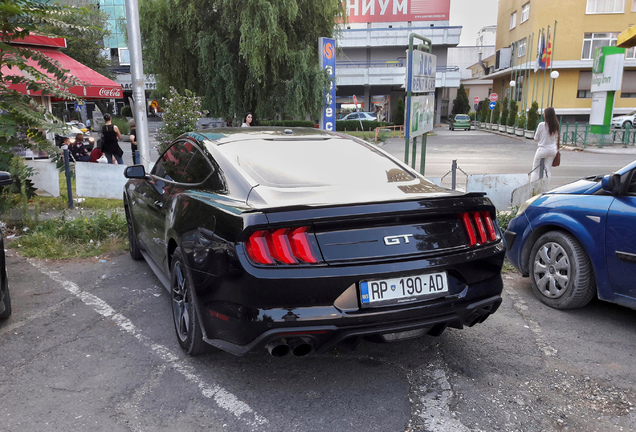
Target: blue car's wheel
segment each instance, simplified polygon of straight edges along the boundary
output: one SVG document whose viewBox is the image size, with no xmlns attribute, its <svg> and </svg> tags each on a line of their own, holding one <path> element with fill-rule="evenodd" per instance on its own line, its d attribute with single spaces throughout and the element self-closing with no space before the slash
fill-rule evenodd
<svg viewBox="0 0 636 432">
<path fill-rule="evenodd" d="M 589 303 L 596 293 L 594 276 L 590 261 L 581 244 L 571 235 L 558 231 L 552 231 L 542 235 L 536 242 L 531 251 L 529 267 L 533 291 L 540 301 L 551 307 L 559 309 L 569 309 L 582 307 Z"/>
</svg>

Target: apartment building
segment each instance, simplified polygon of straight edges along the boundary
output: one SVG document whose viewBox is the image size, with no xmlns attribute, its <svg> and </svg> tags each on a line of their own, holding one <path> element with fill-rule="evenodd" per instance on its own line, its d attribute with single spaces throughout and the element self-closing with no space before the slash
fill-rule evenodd
<svg viewBox="0 0 636 432">
<path fill-rule="evenodd" d="M 461 76 L 460 65 L 448 63 L 448 48 L 459 45 L 462 27 L 449 25 L 450 0 L 344 0 L 348 16 L 347 24 L 337 26 L 336 36 L 337 46 L 336 79 L 337 89 L 336 98 L 337 110 L 341 114 L 353 109 L 353 98 L 355 94 L 359 110 L 378 112 L 383 120 L 394 121 L 398 98 L 405 97 L 406 58 L 410 34 L 414 33 L 431 40 L 434 54 L 437 58 L 436 85 L 436 122 L 447 115 L 449 103 L 449 93 L 443 89 L 459 88 Z"/>
<path fill-rule="evenodd" d="M 538 102 L 540 107 L 554 106 L 558 116 L 567 122 L 588 121 L 592 103 L 591 84 L 593 60 L 595 49 L 604 46 L 616 46 L 618 35 L 636 23 L 636 0 L 508 0 L 499 2 L 497 24 L 496 53 L 482 61 L 487 73 L 484 79 L 493 79 L 493 91 L 498 93 L 500 100 L 507 96 L 517 100 L 520 108 L 528 107 L 533 100 Z M 623 77 L 621 91 L 616 94 L 614 114 L 636 111 L 636 48 L 627 48 L 625 56 Z M 535 71 L 538 41 L 542 32 L 545 44 L 551 43 L 551 64 L 544 70 Z M 483 75 L 483 67 L 478 64 L 471 66 L 474 76 Z M 558 78 L 550 79 L 551 71 L 558 71 Z"/>
</svg>

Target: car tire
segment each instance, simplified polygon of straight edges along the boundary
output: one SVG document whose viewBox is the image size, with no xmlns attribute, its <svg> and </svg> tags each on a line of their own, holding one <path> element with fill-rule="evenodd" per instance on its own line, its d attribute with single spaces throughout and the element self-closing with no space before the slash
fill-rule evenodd
<svg viewBox="0 0 636 432">
<path fill-rule="evenodd" d="M 139 244 L 137 238 L 135 231 L 132 217 L 130 213 L 128 205 L 125 206 L 125 211 L 127 226 L 128 233 L 129 247 L 130 256 L 135 260 L 140 260 L 143 258 Z"/>
<path fill-rule="evenodd" d="M 210 350 L 211 346 L 204 341 L 197 310 L 193 295 L 192 283 L 180 248 L 177 248 L 173 253 L 171 265 L 171 280 L 170 282 L 173 317 L 173 321 L 178 341 L 181 347 L 187 355 L 194 356 L 202 354 Z"/>
<path fill-rule="evenodd" d="M 625 121 L 622 125 L 621 127 L 624 129 L 627 129 L 628 124 L 630 128 L 632 127 L 632 123 L 629 121 Z"/>
<path fill-rule="evenodd" d="M 591 263 L 582 245 L 572 235 L 559 231 L 551 231 L 544 234 L 535 242 L 530 255 L 529 270 L 533 292 L 542 303 L 557 309 L 572 309 L 585 306 L 592 300 L 596 293 L 596 286 Z"/>
<path fill-rule="evenodd" d="M 3 289 L 5 292 L 5 296 L 2 302 L 4 305 L 4 311 L 0 315 L 0 320 L 5 320 L 11 315 L 12 311 L 11 305 L 10 294 L 8 286 L 8 281 L 5 273 L 3 280 Z"/>
</svg>

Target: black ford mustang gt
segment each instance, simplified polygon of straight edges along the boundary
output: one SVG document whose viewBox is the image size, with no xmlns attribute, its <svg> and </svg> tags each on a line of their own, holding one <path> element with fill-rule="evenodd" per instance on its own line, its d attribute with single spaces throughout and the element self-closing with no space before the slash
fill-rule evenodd
<svg viewBox="0 0 636 432">
<path fill-rule="evenodd" d="M 254 128 L 215 129 L 184 134 L 161 155 L 148 175 L 141 165 L 127 167 L 124 199 L 132 258 L 145 259 L 171 293 L 174 324 L 180 345 L 187 354 L 197 355 L 211 346 L 239 355 L 267 348 L 273 356 L 323 352 L 340 343 L 354 345 L 362 339 L 387 342 L 441 333 L 447 327 L 460 328 L 482 322 L 501 305 L 502 280 L 500 273 L 504 257 L 504 245 L 492 202 L 482 194 L 454 192 L 434 185 L 412 169 L 372 145 L 346 135 L 310 129 Z"/>
</svg>

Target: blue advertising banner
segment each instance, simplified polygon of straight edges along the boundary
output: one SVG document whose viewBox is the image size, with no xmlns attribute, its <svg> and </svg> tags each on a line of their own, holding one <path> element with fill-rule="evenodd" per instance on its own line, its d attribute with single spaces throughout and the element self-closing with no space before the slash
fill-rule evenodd
<svg viewBox="0 0 636 432">
<path fill-rule="evenodd" d="M 320 128 L 326 130 L 331 131 L 335 131 L 335 118 L 336 112 L 335 93 L 335 77 L 336 55 L 336 46 L 335 39 L 319 37 L 320 63 L 321 69 L 327 70 L 330 80 L 329 88 L 324 94 L 324 106 L 321 112 Z"/>
</svg>

